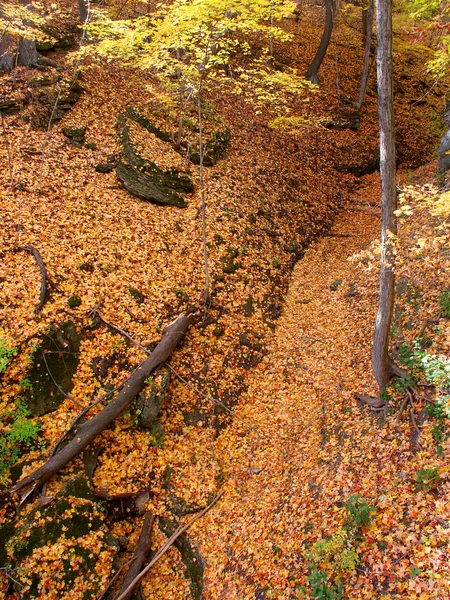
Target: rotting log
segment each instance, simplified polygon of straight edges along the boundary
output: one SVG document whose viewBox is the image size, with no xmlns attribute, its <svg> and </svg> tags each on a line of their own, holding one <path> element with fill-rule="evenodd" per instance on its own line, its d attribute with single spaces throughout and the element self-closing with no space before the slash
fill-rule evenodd
<svg viewBox="0 0 450 600">
<path fill-rule="evenodd" d="M 83 450 L 126 409 L 143 387 L 146 380 L 156 368 L 166 361 L 183 337 L 195 315 L 187 315 L 181 314 L 174 322 L 164 329 L 163 336 L 159 343 L 151 354 L 132 374 L 127 383 L 110 403 L 91 419 L 80 425 L 76 430 L 73 439 L 42 466 L 10 488 L 7 492 L 19 494 L 22 502 L 36 489 L 40 487 Z"/>
</svg>

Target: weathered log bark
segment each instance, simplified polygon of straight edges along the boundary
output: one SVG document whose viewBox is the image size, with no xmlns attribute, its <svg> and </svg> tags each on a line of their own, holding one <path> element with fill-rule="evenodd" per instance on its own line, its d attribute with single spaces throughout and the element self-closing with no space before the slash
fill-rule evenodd
<svg viewBox="0 0 450 600">
<path fill-rule="evenodd" d="M 42 466 L 13 486 L 8 492 L 20 494 L 22 501 L 37 488 L 41 486 L 90 444 L 95 438 L 100 433 L 114 421 L 128 406 L 143 387 L 146 380 L 155 369 L 166 361 L 186 332 L 193 319 L 193 315 L 188 316 L 181 314 L 172 324 L 165 328 L 163 337 L 152 353 L 133 373 L 126 384 L 112 401 L 100 412 L 91 419 L 78 427 L 72 440 Z"/>
<path fill-rule="evenodd" d="M 373 372 L 379 386 L 380 394 L 384 391 L 389 380 L 394 375 L 393 364 L 388 352 L 389 336 L 393 313 L 395 290 L 394 257 L 394 237 L 398 231 L 394 212 L 397 204 L 396 191 L 396 169 L 393 100 L 392 67 L 392 0 L 377 0 L 377 36 L 378 40 L 377 63 L 378 96 L 380 132 L 380 164 L 382 215 L 382 227 L 379 302 L 372 353 L 372 364 Z"/>
<path fill-rule="evenodd" d="M 366 24 L 366 29 L 364 35 L 365 44 L 364 61 L 363 71 L 357 103 L 358 109 L 362 106 L 366 92 L 369 76 L 371 63 L 370 58 L 370 54 L 372 34 L 373 27 L 374 7 L 374 0 L 369 0 L 369 4 L 368 8 L 365 12 L 367 13 Z"/>
<path fill-rule="evenodd" d="M 315 84 L 319 84 L 318 76 L 318 72 L 325 56 L 329 45 L 333 29 L 335 8 L 335 0 L 324 0 L 326 12 L 326 16 L 324 28 L 321 40 L 317 51 L 305 75 L 306 79 Z"/>
<path fill-rule="evenodd" d="M 130 566 L 126 575 L 119 594 L 124 594 L 123 596 L 124 600 L 131 598 L 135 588 L 132 584 L 140 573 L 148 557 L 151 547 L 151 534 L 154 521 L 154 515 L 147 511 L 137 546 L 133 557 L 133 561 Z"/>
</svg>

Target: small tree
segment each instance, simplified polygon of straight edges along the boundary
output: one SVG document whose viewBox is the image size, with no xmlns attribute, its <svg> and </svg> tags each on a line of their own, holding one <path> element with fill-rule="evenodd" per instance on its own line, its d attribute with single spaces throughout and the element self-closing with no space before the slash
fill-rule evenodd
<svg viewBox="0 0 450 600">
<path fill-rule="evenodd" d="M 393 59 L 392 42 L 392 0 L 377 0 L 377 36 L 378 40 L 377 59 L 378 103 L 380 138 L 380 167 L 382 214 L 381 251 L 379 298 L 372 352 L 372 369 L 379 388 L 379 397 L 375 399 L 364 396 L 359 396 L 374 408 L 381 408 L 385 402 L 383 397 L 388 381 L 399 372 L 389 355 L 389 335 L 393 314 L 395 291 L 395 282 L 394 263 L 395 257 L 394 246 L 397 229 L 395 213 L 397 203 L 396 188 L 395 142 L 394 125 L 392 66 Z"/>
<path fill-rule="evenodd" d="M 322 0 L 325 6 L 326 12 L 324 27 L 320 43 L 316 53 L 307 71 L 305 76 L 307 80 L 315 84 L 318 84 L 318 72 L 325 56 L 330 42 L 333 29 L 336 11 L 336 0 Z"/>
<path fill-rule="evenodd" d="M 210 298 L 210 284 L 206 238 L 206 201 L 203 172 L 204 146 L 204 132 L 202 110 L 204 93 L 210 83 L 217 85 L 224 81 L 231 82 L 228 76 L 231 59 L 237 55 L 246 55 L 255 68 L 247 67 L 252 82 L 268 80 L 268 67 L 262 50 L 262 59 L 253 57 L 249 39 L 253 36 L 263 37 L 269 41 L 269 52 L 274 39 L 287 40 L 292 37 L 273 23 L 294 12 L 295 4 L 289 0 L 250 0 L 237 6 L 235 11 L 228 0 L 176 0 L 171 6 L 160 6 L 152 15 L 138 18 L 131 21 L 113 21 L 104 17 L 89 27 L 89 31 L 96 36 L 98 41 L 94 51 L 109 58 L 118 58 L 140 67 L 153 70 L 165 88 L 176 93 L 178 99 L 179 125 L 176 147 L 181 145 L 183 112 L 187 102 L 195 102 L 198 120 L 199 168 L 205 283 L 204 298 L 207 303 Z M 306 83 L 299 78 L 285 76 L 285 85 L 297 85 L 299 90 Z M 240 90 L 247 79 L 243 76 L 236 83 L 236 90 Z M 283 87 L 281 75 L 278 79 L 279 88 Z"/>
</svg>

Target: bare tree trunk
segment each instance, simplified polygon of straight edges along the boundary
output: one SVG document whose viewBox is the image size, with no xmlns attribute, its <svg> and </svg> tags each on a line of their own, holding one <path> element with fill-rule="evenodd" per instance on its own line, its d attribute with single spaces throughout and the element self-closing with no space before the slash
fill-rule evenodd
<svg viewBox="0 0 450 600">
<path fill-rule="evenodd" d="M 86 0 L 78 0 L 79 15 L 79 19 L 80 23 L 85 23 L 87 19 L 88 15 L 88 8 Z"/>
<path fill-rule="evenodd" d="M 199 127 L 199 171 L 200 189 L 201 205 L 202 227 L 203 256 L 204 260 L 205 287 L 204 294 L 205 306 L 210 302 L 210 290 L 209 265 L 207 247 L 206 224 L 206 200 L 204 188 L 203 166 L 204 156 L 203 131 L 203 124 L 201 103 L 202 81 L 201 79 L 199 86 L 197 98 L 198 123 Z"/>
<path fill-rule="evenodd" d="M 362 107 L 367 87 L 370 69 L 370 51 L 373 26 L 374 8 L 374 0 L 369 0 L 369 7 L 365 11 L 367 14 L 367 18 L 365 21 L 364 19 L 365 25 L 364 37 L 365 43 L 364 62 L 363 71 L 360 87 L 357 103 L 358 108 Z"/>
<path fill-rule="evenodd" d="M 368 23 L 369 9 L 364 7 L 364 5 L 363 4 L 362 13 L 362 31 L 363 43 L 365 46 L 366 42 L 368 33 Z"/>
<path fill-rule="evenodd" d="M 395 287 L 393 238 L 397 231 L 395 214 L 396 206 L 396 174 L 392 71 L 392 0 L 377 0 L 377 35 L 378 39 L 377 64 L 378 97 L 380 133 L 380 166 L 382 209 L 382 247 L 380 273 L 379 304 L 376 321 L 372 355 L 372 364 L 373 372 L 379 386 L 380 394 L 385 390 L 386 386 L 393 374 L 393 365 L 388 353 L 389 336 L 394 306 Z"/>
<path fill-rule="evenodd" d="M 311 81 L 313 83 L 318 84 L 318 72 L 325 56 L 329 45 L 333 29 L 335 8 L 335 0 L 324 0 L 326 11 L 326 16 L 324 28 L 321 40 L 316 54 L 307 71 L 305 76 L 307 80 Z"/>
</svg>

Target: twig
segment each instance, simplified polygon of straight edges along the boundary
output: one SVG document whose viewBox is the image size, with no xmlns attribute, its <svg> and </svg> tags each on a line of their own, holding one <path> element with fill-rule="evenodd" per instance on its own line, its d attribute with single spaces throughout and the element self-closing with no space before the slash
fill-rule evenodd
<svg viewBox="0 0 450 600">
<path fill-rule="evenodd" d="M 195 521 L 203 517 L 216 503 L 223 495 L 225 493 L 222 491 L 214 498 L 212 502 L 199 513 L 191 518 L 184 526 L 180 524 L 172 535 L 161 547 L 155 554 L 150 562 L 141 572 L 119 596 L 115 596 L 113 600 L 126 600 L 127 596 L 145 576 L 152 567 L 167 551 L 175 542 L 181 534 L 188 530 Z"/>
<path fill-rule="evenodd" d="M 406 395 L 403 400 L 398 412 L 398 414 L 396 420 L 396 425 L 398 425 L 399 424 L 400 418 L 405 408 L 409 401 L 409 397 Z"/>
<path fill-rule="evenodd" d="M 133 338 L 128 332 L 121 328 L 105 320 L 101 314 L 99 313 L 98 308 L 94 308 L 89 314 L 91 316 L 96 316 L 108 327 L 112 329 L 128 339 L 131 342 L 144 352 L 147 354 L 150 354 L 149 350 Z"/>
<path fill-rule="evenodd" d="M 39 175 L 39 183 L 38 188 L 39 194 L 42 194 L 42 184 L 43 170 L 45 159 L 45 154 L 48 141 L 49 134 L 53 120 L 56 109 L 61 95 L 62 88 L 63 87 L 59 86 L 57 97 L 52 110 L 45 135 L 42 146 L 40 166 Z"/>
</svg>

